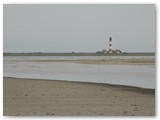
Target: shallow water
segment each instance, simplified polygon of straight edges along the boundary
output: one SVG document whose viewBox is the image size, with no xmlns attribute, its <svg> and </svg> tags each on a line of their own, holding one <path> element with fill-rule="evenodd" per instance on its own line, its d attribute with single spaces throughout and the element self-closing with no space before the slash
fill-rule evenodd
<svg viewBox="0 0 160 120">
<path fill-rule="evenodd" d="M 68 56 L 17 56 L 5 56 L 4 59 L 4 76 L 10 77 L 27 78 L 47 79 L 52 80 L 59 80 L 78 81 L 89 82 L 102 83 L 106 83 L 124 85 L 134 86 L 146 88 L 156 88 L 155 66 L 153 65 L 123 65 L 91 64 L 82 64 L 67 62 L 41 62 L 23 61 L 26 60 L 61 60 L 92 59 L 110 59 L 114 58 L 119 59 L 124 58 L 122 59 L 127 59 L 138 58 L 136 59 L 148 57 L 146 58 L 151 58 L 154 56 L 100 56 Z"/>
</svg>

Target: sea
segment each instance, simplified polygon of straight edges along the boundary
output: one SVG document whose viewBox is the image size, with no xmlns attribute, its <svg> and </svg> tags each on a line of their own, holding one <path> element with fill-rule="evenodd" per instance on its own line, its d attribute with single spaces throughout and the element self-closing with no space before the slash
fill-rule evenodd
<svg viewBox="0 0 160 120">
<path fill-rule="evenodd" d="M 4 56 L 3 59 L 3 76 L 6 77 L 27 78 L 33 79 L 58 80 L 73 81 L 84 82 L 99 83 L 103 83 L 121 85 L 131 86 L 145 88 L 155 89 L 156 87 L 156 66 L 154 65 L 131 65 L 105 64 L 85 64 L 70 62 L 64 61 L 67 60 L 79 60 L 84 59 L 88 60 L 117 59 L 140 59 L 151 58 L 155 59 L 155 56 Z M 54 61 L 54 62 L 51 60 L 57 60 L 56 62 Z M 59 62 L 58 60 L 64 60 Z"/>
</svg>

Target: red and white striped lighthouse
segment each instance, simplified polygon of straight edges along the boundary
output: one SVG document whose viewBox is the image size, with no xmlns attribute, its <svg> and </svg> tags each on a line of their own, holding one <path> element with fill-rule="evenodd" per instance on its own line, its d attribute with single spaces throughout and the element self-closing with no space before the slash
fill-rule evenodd
<svg viewBox="0 0 160 120">
<path fill-rule="evenodd" d="M 109 41 L 109 51 L 107 52 L 112 53 L 112 38 L 110 36 Z"/>
</svg>

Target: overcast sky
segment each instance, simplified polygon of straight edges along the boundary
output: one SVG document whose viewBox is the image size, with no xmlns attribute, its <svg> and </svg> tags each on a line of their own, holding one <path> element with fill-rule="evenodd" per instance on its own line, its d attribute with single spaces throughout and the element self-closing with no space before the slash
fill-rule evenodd
<svg viewBox="0 0 160 120">
<path fill-rule="evenodd" d="M 21 5 L 7 4 L 3 6 L 4 10 L 4 39 L 3 46 L 4 52 L 73 52 L 71 51 L 80 52 L 95 52 L 104 49 L 109 49 L 108 45 L 109 41 L 109 37 L 112 37 L 113 49 L 119 49 L 125 52 L 155 52 L 156 48 L 156 10 L 155 5 L 104 5 L 106 4 L 98 5 L 57 5 L 53 4 L 47 5 L 26 5 L 28 4 Z"/>
</svg>

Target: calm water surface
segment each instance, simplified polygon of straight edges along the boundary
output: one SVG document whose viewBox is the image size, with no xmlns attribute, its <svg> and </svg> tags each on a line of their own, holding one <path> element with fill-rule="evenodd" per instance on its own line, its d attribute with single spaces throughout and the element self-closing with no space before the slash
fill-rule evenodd
<svg viewBox="0 0 160 120">
<path fill-rule="evenodd" d="M 4 59 L 4 71 L 3 76 L 9 77 L 28 78 L 44 79 L 55 80 L 79 81 L 88 82 L 102 83 L 106 83 L 124 85 L 134 86 L 146 88 L 156 88 L 156 70 L 154 65 L 123 65 L 91 64 L 82 64 L 67 62 L 34 62 L 29 60 L 66 60 L 87 59 L 110 59 L 114 58 L 119 59 L 123 58 L 123 59 L 148 58 L 153 58 L 153 56 L 121 56 L 73 56 L 41 56 L 5 56 Z"/>
</svg>

